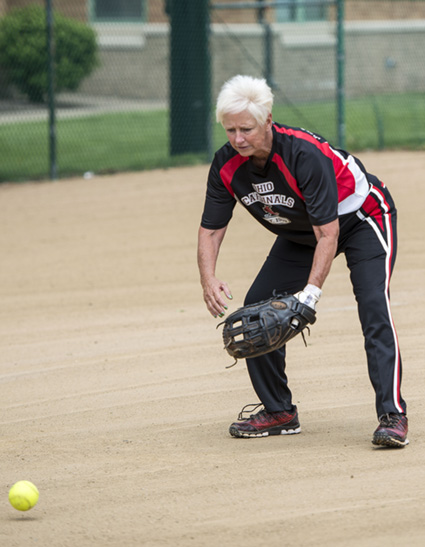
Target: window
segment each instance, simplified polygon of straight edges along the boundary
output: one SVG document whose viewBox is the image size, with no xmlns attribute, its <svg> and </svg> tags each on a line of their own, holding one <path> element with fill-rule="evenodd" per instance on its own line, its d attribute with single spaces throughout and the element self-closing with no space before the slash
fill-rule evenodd
<svg viewBox="0 0 425 547">
<path fill-rule="evenodd" d="M 315 5 L 313 6 L 303 5 L 302 0 L 291 0 L 291 6 L 281 7 L 276 7 L 277 21 L 280 22 L 294 22 L 317 21 L 327 20 L 328 10 L 326 5 Z"/>
<path fill-rule="evenodd" d="M 91 0 L 92 8 L 92 20 L 96 21 L 115 22 L 130 22 L 145 21 L 145 8 L 146 0 Z"/>
</svg>

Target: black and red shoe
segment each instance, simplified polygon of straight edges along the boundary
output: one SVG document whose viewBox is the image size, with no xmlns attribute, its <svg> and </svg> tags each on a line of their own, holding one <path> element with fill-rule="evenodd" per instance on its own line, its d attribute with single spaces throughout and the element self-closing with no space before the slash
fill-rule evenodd
<svg viewBox="0 0 425 547">
<path fill-rule="evenodd" d="M 380 423 L 373 436 L 372 443 L 375 445 L 387 447 L 402 448 L 408 444 L 409 442 L 407 438 L 408 426 L 408 418 L 403 414 L 390 413 L 384 415 L 379 418 Z"/>
<path fill-rule="evenodd" d="M 248 418 L 244 418 L 244 413 L 252 412 L 262 405 L 258 404 L 255 405 L 248 405 L 243 408 L 239 415 L 238 422 L 232 423 L 229 429 L 230 435 L 240 438 L 246 438 L 265 437 L 271 435 L 277 435 L 296 434 L 302 432 L 298 418 L 297 408 L 293 406 L 293 412 L 285 411 L 269 412 L 264 408 L 255 414 L 251 414 Z"/>
</svg>

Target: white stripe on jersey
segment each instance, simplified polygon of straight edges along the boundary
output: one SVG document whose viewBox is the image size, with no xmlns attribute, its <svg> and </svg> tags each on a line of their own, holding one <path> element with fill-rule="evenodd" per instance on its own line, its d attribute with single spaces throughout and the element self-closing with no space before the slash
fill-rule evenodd
<svg viewBox="0 0 425 547">
<path fill-rule="evenodd" d="M 330 146 L 333 153 L 340 158 L 343 163 L 345 168 L 349 170 L 353 177 L 355 182 L 355 188 L 354 192 L 343 200 L 338 205 L 338 214 L 341 215 L 357 211 L 362 206 L 370 191 L 371 186 L 364 173 L 350 154 L 347 159 L 345 158 Z"/>
</svg>

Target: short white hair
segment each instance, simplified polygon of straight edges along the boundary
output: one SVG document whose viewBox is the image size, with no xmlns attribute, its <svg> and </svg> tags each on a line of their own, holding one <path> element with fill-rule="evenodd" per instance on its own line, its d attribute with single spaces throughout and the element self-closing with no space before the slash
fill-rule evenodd
<svg viewBox="0 0 425 547">
<path fill-rule="evenodd" d="M 272 110 L 274 96 L 271 89 L 267 84 L 266 80 L 244 75 L 237 75 L 224 83 L 218 95 L 216 106 L 216 121 L 222 124 L 225 114 L 237 114 L 247 110 L 260 125 L 265 125 L 268 116 Z"/>
</svg>

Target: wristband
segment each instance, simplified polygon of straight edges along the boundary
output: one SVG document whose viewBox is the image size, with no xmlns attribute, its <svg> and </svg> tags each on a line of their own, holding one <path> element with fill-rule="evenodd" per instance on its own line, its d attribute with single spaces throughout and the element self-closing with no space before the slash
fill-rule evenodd
<svg viewBox="0 0 425 547">
<path fill-rule="evenodd" d="M 300 302 L 305 304 L 313 309 L 314 309 L 320 298 L 322 293 L 321 289 L 316 286 L 311 284 L 307 284 L 305 288 L 297 295 Z"/>
</svg>

